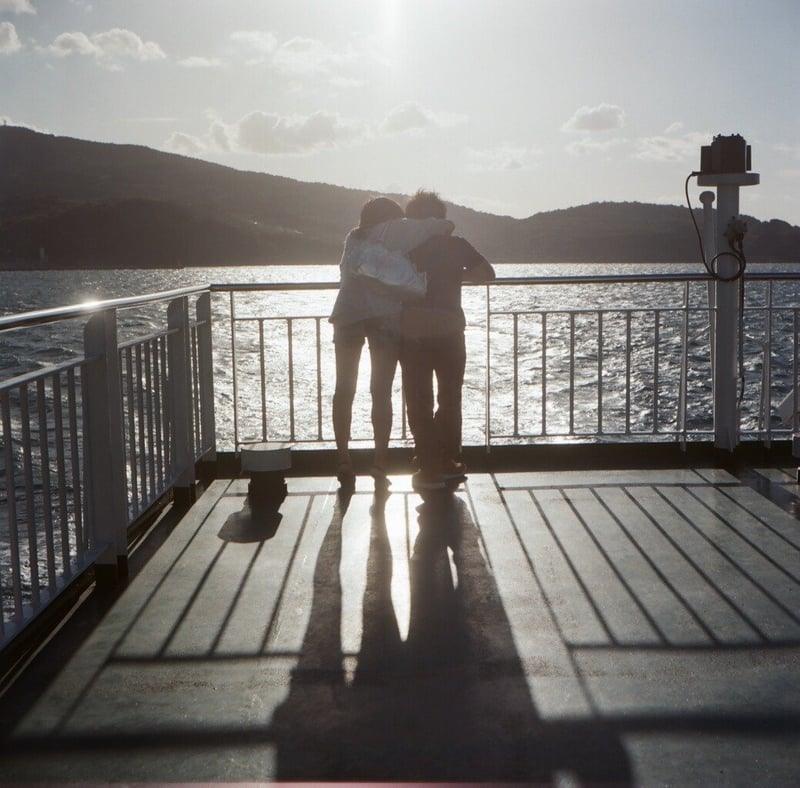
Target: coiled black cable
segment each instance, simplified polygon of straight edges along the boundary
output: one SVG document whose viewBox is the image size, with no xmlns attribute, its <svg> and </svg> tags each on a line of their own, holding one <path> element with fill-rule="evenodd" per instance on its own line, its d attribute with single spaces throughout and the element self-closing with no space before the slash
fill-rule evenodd
<svg viewBox="0 0 800 788">
<path fill-rule="evenodd" d="M 701 173 L 695 171 L 688 175 L 685 182 L 685 193 L 688 209 L 695 229 L 699 244 L 701 259 L 709 275 L 716 280 L 726 282 L 734 281 L 743 277 L 746 267 L 746 259 L 743 249 L 743 239 L 740 234 L 734 239 L 728 238 L 730 250 L 721 251 L 709 261 L 707 260 L 702 236 L 692 208 L 688 189 L 689 181 Z M 717 271 L 715 265 L 719 259 L 726 256 L 733 257 L 737 263 L 737 269 L 732 275 L 724 276 Z"/>
<path fill-rule="evenodd" d="M 737 400 L 737 408 L 741 406 L 744 397 L 745 381 L 744 358 L 744 327 L 743 323 L 745 295 L 744 286 L 744 277 L 746 266 L 746 259 L 743 247 L 743 231 L 729 233 L 727 238 L 730 249 L 718 253 L 711 260 L 707 260 L 702 236 L 691 205 L 688 186 L 691 178 L 700 175 L 700 172 L 694 171 L 687 176 L 685 183 L 685 193 L 688 209 L 697 235 L 700 251 L 701 259 L 708 273 L 714 280 L 724 282 L 731 282 L 739 280 L 739 319 L 738 342 L 738 359 L 740 383 L 740 388 Z M 733 257 L 737 263 L 736 271 L 730 275 L 725 276 L 719 273 L 715 266 L 718 260 L 726 256 Z"/>
</svg>

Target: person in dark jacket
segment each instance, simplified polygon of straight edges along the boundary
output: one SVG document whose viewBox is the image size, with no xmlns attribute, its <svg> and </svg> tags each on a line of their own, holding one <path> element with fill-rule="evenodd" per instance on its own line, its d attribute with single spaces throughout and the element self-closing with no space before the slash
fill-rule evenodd
<svg viewBox="0 0 800 788">
<path fill-rule="evenodd" d="M 462 392 L 466 362 L 465 319 L 461 304 L 461 282 L 486 282 L 495 278 L 494 268 L 470 243 L 458 236 L 440 235 L 432 237 L 410 252 L 409 257 L 414 265 L 427 274 L 427 291 L 423 302 L 404 307 L 402 319 L 403 335 L 400 357 L 408 420 L 415 442 L 417 471 L 412 478 L 414 488 L 420 490 L 444 489 L 448 480 L 465 478 L 466 467 L 461 458 Z M 420 190 L 408 202 L 405 209 L 406 217 L 415 219 L 446 218 L 446 206 L 436 192 Z M 436 383 L 436 409 L 434 413 L 434 378 Z"/>
</svg>

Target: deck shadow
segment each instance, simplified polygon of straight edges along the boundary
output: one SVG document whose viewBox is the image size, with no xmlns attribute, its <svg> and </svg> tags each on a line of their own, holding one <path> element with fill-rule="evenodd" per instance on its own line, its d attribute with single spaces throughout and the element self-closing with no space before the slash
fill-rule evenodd
<svg viewBox="0 0 800 788">
<path fill-rule="evenodd" d="M 257 500 L 252 500 L 248 497 L 244 501 L 242 509 L 229 515 L 218 533 L 219 538 L 225 541 L 239 543 L 261 542 L 274 538 L 283 517 L 277 506 L 267 502 Z"/>
<path fill-rule="evenodd" d="M 364 597 L 361 647 L 355 672 L 347 675 L 340 631 L 343 593 L 338 571 L 342 552 L 342 508 L 336 510 L 322 543 L 315 569 L 312 607 L 299 661 L 293 672 L 289 695 L 273 716 L 271 732 L 277 747 L 276 780 L 327 780 L 520 781 L 549 783 L 559 774 L 570 774 L 587 783 L 629 784 L 632 779 L 628 756 L 616 732 L 593 719 L 571 726 L 546 723 L 536 711 L 494 578 L 481 549 L 480 534 L 466 506 L 458 497 L 444 494 L 427 499 L 417 510 L 418 533 L 410 557 L 410 619 L 407 639 L 402 640 L 391 596 L 393 558 L 386 524 L 384 500 L 376 495 L 370 513 L 370 539 Z"/>
</svg>

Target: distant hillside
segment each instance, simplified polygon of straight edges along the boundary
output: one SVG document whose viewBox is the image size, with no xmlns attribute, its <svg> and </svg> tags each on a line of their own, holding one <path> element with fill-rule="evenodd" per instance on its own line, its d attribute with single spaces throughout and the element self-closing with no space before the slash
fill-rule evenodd
<svg viewBox="0 0 800 788">
<path fill-rule="evenodd" d="M 4 125 L 0 129 L 0 264 L 4 267 L 155 267 L 278 263 L 308 261 L 337 263 L 346 231 L 356 223 L 360 208 L 371 192 L 237 170 L 139 146 L 99 143 L 48 135 Z M 573 208 L 540 213 L 523 220 L 496 216 L 453 205 L 447 208 L 458 230 L 492 261 L 593 262 L 662 262 L 696 260 L 698 255 L 695 234 L 685 207 L 631 203 L 596 203 Z M 746 245 L 748 259 L 755 261 L 800 261 L 800 228 L 777 220 L 762 222 L 749 218 Z"/>
</svg>

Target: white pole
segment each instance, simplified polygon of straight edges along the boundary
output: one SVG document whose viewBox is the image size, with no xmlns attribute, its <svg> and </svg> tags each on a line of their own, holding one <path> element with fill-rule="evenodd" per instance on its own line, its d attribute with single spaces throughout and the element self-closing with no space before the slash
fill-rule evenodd
<svg viewBox="0 0 800 788">
<path fill-rule="evenodd" d="M 96 561 L 96 571 L 101 573 L 103 582 L 116 579 L 119 573 L 127 575 L 127 495 L 123 430 L 122 400 L 120 386 L 117 332 L 117 318 L 115 310 L 111 309 L 94 314 L 84 326 L 84 353 L 86 358 L 84 399 L 85 411 L 85 425 L 84 429 L 88 519 L 91 530 L 94 548 L 102 547 L 103 551 Z"/>
<path fill-rule="evenodd" d="M 705 260 L 710 262 L 716 255 L 716 236 L 714 228 L 714 222 L 713 203 L 716 195 L 711 191 L 705 191 L 700 194 L 699 199 L 703 206 L 703 243 Z M 716 293 L 713 281 L 708 283 L 709 322 L 711 359 L 710 360 L 712 370 L 714 369 L 715 359 L 716 329 Z"/>
<path fill-rule="evenodd" d="M 715 290 L 716 314 L 716 343 L 714 369 L 715 447 L 732 451 L 739 442 L 738 380 L 737 356 L 739 325 L 739 280 L 723 281 L 735 277 L 739 263 L 729 255 L 721 255 L 716 262 L 716 271 L 722 278 L 717 280 Z M 718 196 L 717 249 L 721 252 L 728 251 L 726 232 L 730 221 L 739 215 L 739 185 L 719 184 L 717 190 Z"/>
<path fill-rule="evenodd" d="M 739 218 L 739 186 L 756 185 L 760 180 L 759 174 L 748 172 L 700 174 L 698 178 L 698 186 L 717 186 L 716 255 L 715 270 L 719 277 L 715 283 L 716 324 L 715 345 L 713 351 L 715 447 L 733 452 L 739 441 L 739 409 L 738 405 L 739 385 L 738 361 L 739 297 L 740 280 L 723 281 L 735 275 L 740 265 L 732 255 L 723 253 L 731 251 L 727 236 L 728 228 L 732 220 Z M 708 255 L 707 260 L 710 265 L 713 255 Z"/>
</svg>

